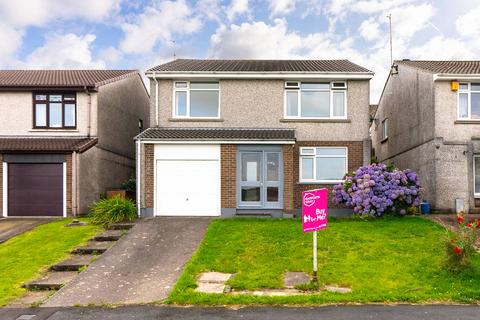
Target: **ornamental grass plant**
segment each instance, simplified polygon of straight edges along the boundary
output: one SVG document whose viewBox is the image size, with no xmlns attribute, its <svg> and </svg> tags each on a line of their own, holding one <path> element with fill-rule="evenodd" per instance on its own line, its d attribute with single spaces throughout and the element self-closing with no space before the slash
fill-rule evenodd
<svg viewBox="0 0 480 320">
<path fill-rule="evenodd" d="M 132 200 L 123 198 L 119 196 L 114 197 L 100 200 L 95 203 L 91 208 L 89 216 L 93 224 L 106 225 L 115 223 L 119 222 L 130 221 L 137 219 L 137 212 L 135 204 Z"/>
</svg>

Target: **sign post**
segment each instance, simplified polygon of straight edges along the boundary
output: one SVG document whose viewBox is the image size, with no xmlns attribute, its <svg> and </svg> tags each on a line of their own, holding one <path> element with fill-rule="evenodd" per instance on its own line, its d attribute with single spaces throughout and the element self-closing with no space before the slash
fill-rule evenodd
<svg viewBox="0 0 480 320">
<path fill-rule="evenodd" d="M 311 190 L 302 192 L 302 224 L 303 232 L 313 232 L 313 281 L 318 281 L 317 244 L 317 231 L 327 228 L 328 204 L 328 188 Z"/>
</svg>

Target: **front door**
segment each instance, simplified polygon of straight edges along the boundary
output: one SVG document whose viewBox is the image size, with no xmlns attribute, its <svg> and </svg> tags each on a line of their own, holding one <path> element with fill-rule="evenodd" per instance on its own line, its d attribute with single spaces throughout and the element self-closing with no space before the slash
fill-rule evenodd
<svg viewBox="0 0 480 320">
<path fill-rule="evenodd" d="M 283 209 L 283 170 L 282 151 L 281 147 L 263 146 L 242 147 L 239 147 L 237 161 L 237 197 L 239 209 Z"/>
</svg>

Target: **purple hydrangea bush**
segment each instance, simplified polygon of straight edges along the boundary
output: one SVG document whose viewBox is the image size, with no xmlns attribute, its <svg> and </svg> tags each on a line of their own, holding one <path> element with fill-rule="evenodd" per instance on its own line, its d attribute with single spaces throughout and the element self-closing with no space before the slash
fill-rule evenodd
<svg viewBox="0 0 480 320">
<path fill-rule="evenodd" d="M 337 204 L 343 204 L 350 208 L 353 208 L 354 212 L 361 215 L 380 216 L 385 213 L 397 212 L 403 215 L 410 211 L 415 211 L 415 207 L 419 205 L 421 201 L 420 192 L 420 186 L 418 176 L 414 171 L 408 169 L 403 171 L 396 168 L 392 165 L 387 166 L 384 164 L 372 164 L 372 165 L 360 167 L 355 173 L 345 175 L 345 181 L 333 187 L 333 201 Z"/>
</svg>

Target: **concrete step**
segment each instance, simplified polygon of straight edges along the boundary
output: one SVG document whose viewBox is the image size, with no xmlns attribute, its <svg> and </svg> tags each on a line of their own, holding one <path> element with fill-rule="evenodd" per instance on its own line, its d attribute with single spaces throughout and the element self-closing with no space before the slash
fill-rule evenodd
<svg viewBox="0 0 480 320">
<path fill-rule="evenodd" d="M 71 271 L 59 272 L 53 271 L 48 273 L 44 276 L 36 280 L 27 283 L 22 286 L 25 288 L 31 290 L 58 290 L 64 285 L 73 279 L 79 272 Z"/>
<path fill-rule="evenodd" d="M 116 241 L 120 239 L 125 233 L 127 231 L 123 230 L 108 230 L 104 232 L 96 236 L 95 236 L 93 240 L 98 241 Z"/>
<path fill-rule="evenodd" d="M 77 254 L 84 255 L 97 254 L 101 254 L 105 252 L 107 250 L 113 245 L 114 241 L 89 241 L 85 246 L 79 247 L 73 250 L 72 253 Z"/>
<path fill-rule="evenodd" d="M 132 222 L 121 222 L 123 223 L 118 223 L 112 224 L 107 226 L 107 229 L 112 230 L 128 230 L 132 228 L 136 224 Z"/>
<path fill-rule="evenodd" d="M 37 307 L 46 301 L 52 294 L 57 292 L 52 290 L 44 290 L 40 291 L 27 291 L 24 295 L 10 303 L 5 307 L 10 308 L 24 308 Z"/>
<path fill-rule="evenodd" d="M 96 256 L 92 255 L 76 255 L 68 259 L 56 264 L 51 267 L 51 270 L 58 271 L 78 271 L 84 267 L 87 267 L 90 263 Z"/>
</svg>

